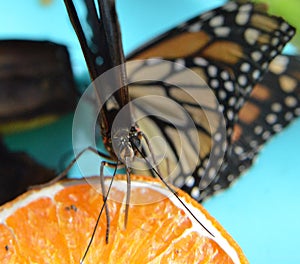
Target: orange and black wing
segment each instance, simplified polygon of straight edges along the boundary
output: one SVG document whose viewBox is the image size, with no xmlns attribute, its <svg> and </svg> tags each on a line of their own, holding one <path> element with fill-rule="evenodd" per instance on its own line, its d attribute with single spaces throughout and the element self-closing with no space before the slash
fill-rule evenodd
<svg viewBox="0 0 300 264">
<path fill-rule="evenodd" d="M 205 191 L 207 195 L 214 193 L 217 190 L 227 188 L 233 180 L 250 167 L 262 146 L 275 134 L 279 132 L 296 118 L 300 115 L 300 59 L 298 56 L 278 55 L 270 65 L 269 70 L 264 76 L 263 80 L 256 85 L 243 107 L 239 112 L 237 124 L 234 127 L 234 131 L 231 140 L 231 150 L 227 156 L 228 163 L 221 168 L 218 178 Z"/>
<path fill-rule="evenodd" d="M 127 71 L 131 81 L 141 81 L 131 85 L 129 91 L 131 99 L 137 99 L 147 96 L 146 100 L 135 103 L 135 110 L 143 119 L 139 124 L 148 137 L 160 136 L 166 144 L 154 143 L 153 152 L 156 160 L 160 160 L 163 152 L 165 162 L 163 174 L 168 175 L 170 181 L 188 192 L 196 199 L 202 200 L 220 187 L 218 179 L 222 178 L 223 168 L 231 166 L 230 156 L 232 151 L 232 143 L 233 131 L 237 121 L 239 112 L 247 100 L 254 87 L 268 68 L 269 64 L 281 51 L 284 46 L 294 35 L 294 29 L 282 19 L 267 14 L 265 5 L 251 3 L 247 1 L 230 2 L 219 8 L 212 10 L 190 20 L 162 35 L 130 55 L 128 59 L 140 59 L 156 58 L 155 60 L 141 61 Z M 193 77 L 188 73 L 190 69 L 203 81 L 194 83 Z M 162 97 L 175 102 L 176 106 L 162 99 Z M 234 173 L 234 177 L 226 177 L 231 181 L 239 175 Z M 194 126 L 186 121 L 190 116 Z M 171 64 L 157 58 L 168 60 Z"/>
</svg>

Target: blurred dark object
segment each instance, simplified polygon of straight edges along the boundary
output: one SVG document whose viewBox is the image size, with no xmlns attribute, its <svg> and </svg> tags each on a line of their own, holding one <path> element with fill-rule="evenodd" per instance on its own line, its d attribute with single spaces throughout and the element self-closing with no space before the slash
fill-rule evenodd
<svg viewBox="0 0 300 264">
<path fill-rule="evenodd" d="M 47 182 L 52 179 L 56 176 L 55 172 L 51 170 L 46 168 L 35 161 L 24 152 L 10 152 L 0 138 L 0 204 L 4 203 L 11 200 L 26 191 L 28 187 L 39 184 Z"/>
<path fill-rule="evenodd" d="M 65 46 L 45 41 L 13 40 L 0 41 L 0 133 L 8 133 L 43 125 L 44 124 L 53 121 L 63 114 L 71 111 L 75 109 L 77 98 L 72 70 L 68 51 Z"/>
</svg>

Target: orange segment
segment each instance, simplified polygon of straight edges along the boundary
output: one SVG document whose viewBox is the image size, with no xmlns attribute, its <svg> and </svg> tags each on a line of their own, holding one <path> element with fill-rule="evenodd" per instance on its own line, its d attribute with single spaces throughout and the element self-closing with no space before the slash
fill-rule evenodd
<svg viewBox="0 0 300 264">
<path fill-rule="evenodd" d="M 177 193 L 201 223 L 213 233 L 214 237 L 205 231 L 169 191 L 157 180 L 150 178 L 133 176 L 131 198 L 127 228 L 124 230 L 124 213 L 125 205 L 121 201 L 125 199 L 126 182 L 122 175 L 118 175 L 115 180 L 108 204 L 111 221 L 110 220 L 109 244 L 105 243 L 106 221 L 105 213 L 102 216 L 95 237 L 84 263 L 248 263 L 240 248 L 221 226 L 195 201 L 179 189 Z M 88 184 L 83 180 L 71 180 L 58 183 L 42 189 L 28 192 L 17 199 L 5 205 L 0 208 L 0 263 L 79 263 L 87 246 L 95 225 L 96 220 L 103 201 L 101 196 L 92 185 Z M 89 179 L 89 183 L 95 184 L 99 182 L 99 178 Z"/>
</svg>

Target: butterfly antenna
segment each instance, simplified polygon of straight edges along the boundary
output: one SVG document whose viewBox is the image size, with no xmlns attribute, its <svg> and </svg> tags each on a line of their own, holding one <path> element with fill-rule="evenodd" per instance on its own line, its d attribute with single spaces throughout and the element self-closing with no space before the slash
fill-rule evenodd
<svg viewBox="0 0 300 264">
<path fill-rule="evenodd" d="M 196 218 L 196 217 L 192 212 L 180 198 L 177 193 L 163 178 L 157 169 L 154 167 L 152 165 L 146 158 L 146 157 L 133 141 L 130 142 L 135 146 L 135 147 L 139 154 L 144 158 L 148 165 L 154 173 L 161 181 L 167 188 L 176 198 L 181 204 L 200 225 L 205 230 L 213 237 L 215 237 L 200 221 L 200 220 Z M 147 142 L 147 140 L 145 140 L 148 148 L 149 148 L 149 146 Z"/>
<path fill-rule="evenodd" d="M 104 209 L 106 210 L 107 221 L 106 236 L 106 244 L 108 244 L 109 238 L 109 230 L 110 226 L 109 219 L 109 215 L 108 208 L 107 204 L 108 196 L 110 192 L 116 172 L 118 167 L 118 163 L 116 164 L 113 175 L 111 180 L 107 191 L 105 195 L 104 180 L 103 169 L 106 164 L 106 162 L 102 162 L 101 164 L 100 171 L 100 181 L 103 194 L 103 204 L 99 213 L 94 227 L 93 232 L 90 239 L 86 249 L 82 258 L 80 261 L 80 264 L 83 264 L 84 261 L 95 237 L 96 231 L 100 222 L 100 219 Z"/>
</svg>

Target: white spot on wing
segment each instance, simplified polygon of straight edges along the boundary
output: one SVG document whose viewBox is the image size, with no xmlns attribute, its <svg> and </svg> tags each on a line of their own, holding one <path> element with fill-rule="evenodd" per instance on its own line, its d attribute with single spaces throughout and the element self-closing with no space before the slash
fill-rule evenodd
<svg viewBox="0 0 300 264">
<path fill-rule="evenodd" d="M 293 108 L 291 107 L 295 107 L 297 104 L 297 99 L 295 97 L 291 96 L 287 96 L 284 101 L 287 106 Z"/>
<path fill-rule="evenodd" d="M 245 62 L 241 64 L 243 65 L 240 66 L 241 71 L 244 72 L 249 72 L 250 68 L 251 68 L 249 63 Z"/>
<path fill-rule="evenodd" d="M 274 114 L 271 113 L 267 115 L 266 118 L 266 122 L 269 124 L 274 124 L 277 120 L 277 116 Z"/>
<path fill-rule="evenodd" d="M 230 28 L 228 27 L 218 27 L 220 28 L 215 28 L 214 31 L 215 35 L 219 37 L 227 37 L 230 33 Z"/>
<path fill-rule="evenodd" d="M 239 85 L 244 86 L 247 84 L 247 77 L 245 75 L 241 75 L 238 77 L 238 81 Z"/>
<path fill-rule="evenodd" d="M 280 103 L 276 102 L 274 102 L 271 106 L 271 110 L 274 112 L 280 112 L 282 109 L 282 105 Z"/>
<path fill-rule="evenodd" d="M 192 191 L 191 192 L 191 196 L 196 199 L 198 199 L 200 196 L 200 191 L 198 187 L 193 187 Z"/>
<path fill-rule="evenodd" d="M 205 59 L 200 57 L 195 57 L 197 58 L 193 58 L 195 59 L 193 60 L 196 65 L 201 66 L 207 66 L 208 64 L 208 63 Z"/>
<path fill-rule="evenodd" d="M 225 81 L 224 86 L 227 91 L 232 92 L 234 91 L 234 86 L 232 82 L 230 81 Z"/>
<path fill-rule="evenodd" d="M 192 176 L 188 176 L 185 181 L 186 186 L 188 187 L 192 187 L 195 183 L 195 178 Z"/>
<path fill-rule="evenodd" d="M 237 15 L 235 20 L 237 24 L 241 26 L 247 24 L 247 23 L 249 20 L 249 14 L 241 12 L 240 11 Z"/>
<path fill-rule="evenodd" d="M 219 87 L 219 81 L 216 79 L 212 79 L 214 80 L 211 80 L 210 84 L 212 88 L 216 88 L 215 89 Z"/>
<path fill-rule="evenodd" d="M 254 129 L 254 133 L 257 135 L 261 134 L 263 132 L 263 128 L 260 126 L 256 126 Z"/>
<path fill-rule="evenodd" d="M 199 32 L 201 29 L 201 25 L 198 21 L 197 23 L 192 24 L 188 29 L 189 32 Z"/>
<path fill-rule="evenodd" d="M 235 2 L 231 2 L 227 3 L 227 4 L 223 6 L 223 10 L 225 10 L 229 12 L 231 12 L 237 10 L 238 6 Z"/>
<path fill-rule="evenodd" d="M 218 72 L 217 67 L 216 67 L 212 65 L 210 65 L 207 70 L 208 71 L 208 75 L 211 77 L 215 77 L 216 76 Z"/>
<path fill-rule="evenodd" d="M 215 17 L 215 12 L 213 11 L 209 11 L 205 13 L 200 16 L 200 19 L 203 20 L 208 20 L 214 17 Z"/>
<path fill-rule="evenodd" d="M 251 28 L 247 29 L 246 29 L 244 33 L 245 40 L 251 45 L 254 45 L 256 43 L 259 36 L 259 31 L 255 29 Z"/>
<path fill-rule="evenodd" d="M 287 23 L 283 22 L 280 26 L 280 30 L 284 32 L 288 30 L 289 29 L 289 25 Z"/>
<path fill-rule="evenodd" d="M 249 13 L 252 9 L 252 5 L 250 4 L 245 4 L 241 6 L 239 10 L 242 12 L 244 12 Z"/>
<path fill-rule="evenodd" d="M 262 57 L 262 53 L 259 51 L 255 51 L 251 53 L 251 58 L 255 61 L 257 62 L 261 60 Z"/>
<path fill-rule="evenodd" d="M 219 27 L 223 25 L 224 23 L 224 17 L 220 15 L 214 17 L 209 21 L 209 25 L 212 27 Z"/>
</svg>

